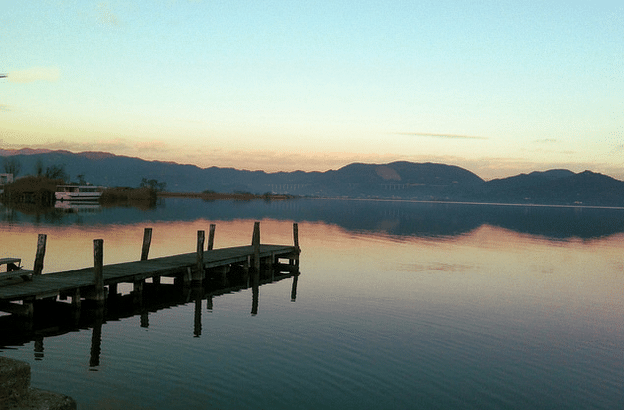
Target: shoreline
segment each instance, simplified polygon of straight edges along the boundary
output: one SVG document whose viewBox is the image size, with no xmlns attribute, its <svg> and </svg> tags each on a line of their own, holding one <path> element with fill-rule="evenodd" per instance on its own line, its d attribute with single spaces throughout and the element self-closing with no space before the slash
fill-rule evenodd
<svg viewBox="0 0 624 410">
<path fill-rule="evenodd" d="M 156 196 L 164 198 L 172 197 L 183 198 L 197 198 L 207 200 L 253 200 L 257 199 L 270 200 L 284 200 L 297 198 L 296 196 L 281 194 L 264 194 L 242 193 L 197 193 L 189 192 L 191 193 L 177 192 L 158 192 Z"/>
</svg>

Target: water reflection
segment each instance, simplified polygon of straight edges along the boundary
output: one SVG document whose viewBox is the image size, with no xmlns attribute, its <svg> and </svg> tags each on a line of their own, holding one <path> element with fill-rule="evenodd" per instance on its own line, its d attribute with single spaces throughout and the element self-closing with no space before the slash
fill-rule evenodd
<svg viewBox="0 0 624 410">
<path fill-rule="evenodd" d="M 263 285 L 293 278 L 292 292 L 296 293 L 298 272 L 285 265 L 276 272 L 272 268 L 249 274 L 241 268 L 233 267 L 233 274 L 228 276 L 227 285 L 223 286 L 222 275 L 215 275 L 201 283 L 194 283 L 192 287 L 181 281 L 170 283 L 145 283 L 141 286 L 136 286 L 133 291 L 125 295 L 111 291 L 104 306 L 93 301 L 85 300 L 79 305 L 50 300 L 37 301 L 37 314 L 30 320 L 11 315 L 0 317 L 0 349 L 5 349 L 10 346 L 20 346 L 34 341 L 34 360 L 44 360 L 44 339 L 86 329 L 92 329 L 89 369 L 95 372 L 100 364 L 103 327 L 107 322 L 116 321 L 140 315 L 140 327 L 149 329 L 149 315 L 160 310 L 190 303 L 195 304 L 192 336 L 197 338 L 202 336 L 202 301 L 207 299 L 207 310 L 213 310 L 213 298 L 251 288 L 252 292 L 252 315 L 257 315 L 259 310 L 259 288 Z"/>
<path fill-rule="evenodd" d="M 178 198 L 161 199 L 154 208 L 120 207 L 100 208 L 83 212 L 49 209 L 44 212 L 11 209 L 0 203 L 0 219 L 11 224 L 20 223 L 64 225 L 136 224 L 147 220 L 170 221 L 193 221 L 199 219 L 230 221 L 238 219 L 266 219 L 318 222 L 334 224 L 353 232 L 383 232 L 398 237 L 409 236 L 434 237 L 462 235 L 484 225 L 496 226 L 518 232 L 558 239 L 576 237 L 588 239 L 607 236 L 624 232 L 624 208 L 603 208 L 448 203 L 431 203 L 400 201 L 305 199 L 282 201 L 220 201 L 206 202 L 198 199 Z"/>
</svg>

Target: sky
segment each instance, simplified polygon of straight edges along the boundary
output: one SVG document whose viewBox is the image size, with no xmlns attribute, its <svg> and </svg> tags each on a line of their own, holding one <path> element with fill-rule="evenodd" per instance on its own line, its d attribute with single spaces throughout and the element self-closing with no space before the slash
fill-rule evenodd
<svg viewBox="0 0 624 410">
<path fill-rule="evenodd" d="M 244 1 L 194 0 L 106 1 L 50 0 L 34 1 L 0 0 L 0 73 L 8 75 L 0 80 L 0 149 L 16 149 L 25 147 L 69 150 L 73 152 L 101 151 L 159 161 L 268 171 L 322 171 L 339 168 L 352 162 L 385 163 L 400 160 L 458 165 L 488 179 L 562 167 L 578 173 L 587 169 L 624 180 L 624 4 L 613 1 L 337 1 Z"/>
</svg>

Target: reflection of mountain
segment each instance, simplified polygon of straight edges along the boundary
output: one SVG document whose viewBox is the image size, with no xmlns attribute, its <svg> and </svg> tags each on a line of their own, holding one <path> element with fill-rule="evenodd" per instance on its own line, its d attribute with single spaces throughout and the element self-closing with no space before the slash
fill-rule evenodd
<svg viewBox="0 0 624 410">
<path fill-rule="evenodd" d="M 587 171 L 576 174 L 567 170 L 554 170 L 543 172 L 535 172 L 487 182 L 468 170 L 452 165 L 426 163 L 422 164 L 400 161 L 387 164 L 351 164 L 336 170 L 321 172 L 281 172 L 271 173 L 212 167 L 203 169 L 196 166 L 154 161 L 148 161 L 105 153 L 87 153 L 76 154 L 65 151 L 35 152 L 11 152 L 0 150 L 0 155 L 12 155 L 21 164 L 22 174 L 32 173 L 38 163 L 45 167 L 62 165 L 73 181 L 79 176 L 96 185 L 138 187 L 142 178 L 153 179 L 166 183 L 167 189 L 173 192 L 200 192 L 206 190 L 221 192 L 245 191 L 262 194 L 267 192 L 332 197 L 369 198 L 398 198 L 418 200 L 439 200 L 514 203 L 568 204 L 581 203 L 585 205 L 624 206 L 624 183 L 607 176 Z"/>
<path fill-rule="evenodd" d="M 258 200 L 252 201 L 221 200 L 208 202 L 196 199 L 169 198 L 161 201 L 156 208 L 144 211 L 133 208 L 103 208 L 100 213 L 84 214 L 53 213 L 35 216 L 0 208 L 0 219 L 11 223 L 58 224 L 78 224 L 83 225 L 148 223 L 152 221 L 189 221 L 201 219 L 209 221 L 244 219 L 266 219 L 319 222 L 337 225 L 354 232 L 384 232 L 391 235 L 404 236 L 451 236 L 463 234 L 486 224 L 497 226 L 519 232 L 553 238 L 595 238 L 624 232 L 624 209 L 565 207 L 462 204 L 454 203 L 365 200 L 337 200 L 303 199 L 266 202 Z"/>
</svg>

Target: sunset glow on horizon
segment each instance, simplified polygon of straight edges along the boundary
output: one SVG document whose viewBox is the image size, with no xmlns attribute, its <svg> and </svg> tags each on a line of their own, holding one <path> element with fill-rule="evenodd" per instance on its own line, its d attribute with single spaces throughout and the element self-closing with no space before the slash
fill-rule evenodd
<svg viewBox="0 0 624 410">
<path fill-rule="evenodd" d="M 396 161 L 435 162 L 464 167 L 487 180 L 556 167 L 579 172 L 589 169 L 624 181 L 624 7 L 607 2 L 416 2 L 390 1 L 386 2 L 178 1 L 128 2 L 118 1 L 46 0 L 42 2 L 4 2 L 1 22 L 0 85 L 0 149 L 36 148 L 107 152 L 150 160 L 267 171 L 327 171 L 355 162 L 384 163 Z"/>
</svg>

